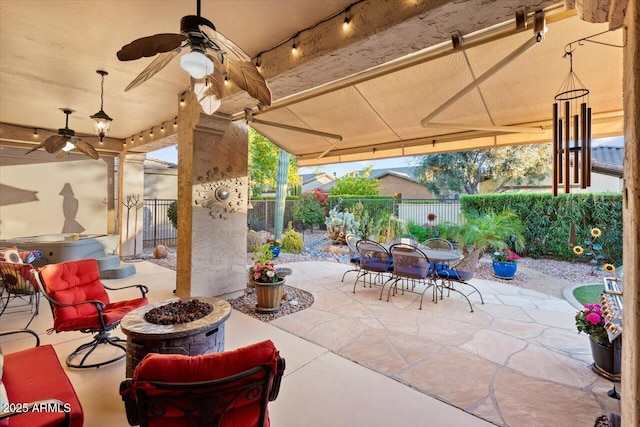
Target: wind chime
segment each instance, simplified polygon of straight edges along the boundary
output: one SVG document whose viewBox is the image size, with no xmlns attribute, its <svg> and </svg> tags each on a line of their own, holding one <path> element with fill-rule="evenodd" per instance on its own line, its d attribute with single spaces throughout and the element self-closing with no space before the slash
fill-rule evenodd
<svg viewBox="0 0 640 427">
<path fill-rule="evenodd" d="M 552 187 L 553 195 L 557 196 L 559 186 L 563 186 L 564 193 L 570 193 L 571 184 L 579 184 L 583 190 L 591 185 L 591 130 L 592 112 L 588 104 L 588 97 L 589 91 L 582 83 L 573 70 L 573 51 L 571 42 L 565 48 L 564 57 L 569 57 L 570 65 L 570 70 L 555 97 L 555 102 L 553 106 L 553 182 Z"/>
</svg>

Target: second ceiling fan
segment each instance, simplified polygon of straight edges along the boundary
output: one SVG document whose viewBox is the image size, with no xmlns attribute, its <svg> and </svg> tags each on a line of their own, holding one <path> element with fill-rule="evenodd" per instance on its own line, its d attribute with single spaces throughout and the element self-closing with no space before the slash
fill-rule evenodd
<svg viewBox="0 0 640 427">
<path fill-rule="evenodd" d="M 127 61 L 159 55 L 124 89 L 127 91 L 145 82 L 161 70 L 186 48 L 190 50 L 180 58 L 181 67 L 189 73 L 193 80 L 194 91 L 206 113 L 211 114 L 220 106 L 225 78 L 233 82 L 264 106 L 271 106 L 271 93 L 263 77 L 252 62 L 248 54 L 234 43 L 216 30 L 212 22 L 200 16 L 201 0 L 197 0 L 197 15 L 188 15 L 181 18 L 180 34 L 161 33 L 137 39 L 124 46 L 117 53 L 118 60 Z"/>
</svg>

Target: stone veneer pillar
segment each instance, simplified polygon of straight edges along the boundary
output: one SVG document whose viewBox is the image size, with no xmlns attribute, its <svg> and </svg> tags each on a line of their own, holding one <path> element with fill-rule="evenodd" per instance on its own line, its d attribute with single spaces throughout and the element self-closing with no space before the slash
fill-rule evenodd
<svg viewBox="0 0 640 427">
<path fill-rule="evenodd" d="M 247 276 L 246 244 L 247 232 L 248 132 L 246 125 L 241 122 L 232 122 L 228 116 L 218 114 L 210 116 L 203 114 L 193 94 L 187 93 L 185 97 L 185 105 L 180 107 L 178 117 L 178 232 L 176 294 L 182 298 L 201 296 L 220 296 L 241 290 L 246 286 Z M 229 195 L 227 199 L 219 200 L 226 190 Z"/>
<path fill-rule="evenodd" d="M 640 425 L 640 82 L 639 78 L 640 62 L 640 6 L 636 0 L 628 1 L 625 22 L 625 41 L 623 71 L 623 96 L 625 149 L 624 166 L 623 212 L 623 253 L 624 281 L 622 351 L 622 363 L 621 372 L 622 382 L 621 399 L 622 425 L 626 427 L 635 427 Z"/>
<path fill-rule="evenodd" d="M 119 216 L 120 230 L 120 256 L 124 258 L 129 256 L 138 255 L 143 253 L 143 211 L 142 206 L 144 195 L 144 161 L 147 154 L 126 154 L 118 166 L 121 179 L 118 185 L 121 186 L 117 209 L 121 212 Z M 135 205 L 129 211 L 123 203 L 127 203 L 129 198 L 130 202 L 137 198 L 137 209 Z"/>
</svg>

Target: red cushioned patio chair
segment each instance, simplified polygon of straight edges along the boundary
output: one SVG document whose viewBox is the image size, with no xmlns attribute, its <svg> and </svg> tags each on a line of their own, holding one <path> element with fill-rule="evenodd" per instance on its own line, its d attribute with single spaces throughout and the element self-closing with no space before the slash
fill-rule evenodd
<svg viewBox="0 0 640 427">
<path fill-rule="evenodd" d="M 42 294 L 49 301 L 54 320 L 53 329 L 56 333 L 66 331 L 78 331 L 96 334 L 91 342 L 83 344 L 71 353 L 66 360 L 67 366 L 75 368 L 88 368 L 99 367 L 120 360 L 126 356 L 126 348 L 120 343 L 126 340 L 110 335 L 110 331 L 118 326 L 123 316 L 131 311 L 147 304 L 146 294 L 149 288 L 142 285 L 134 285 L 117 288 L 106 287 L 100 280 L 100 273 L 96 259 L 84 259 L 46 265 L 39 270 Z M 107 360 L 90 363 L 86 360 L 100 344 L 109 344 L 122 350 L 123 354 Z M 111 302 L 106 290 L 118 290 L 137 287 L 143 295 L 139 298 L 115 302 Z"/>
<path fill-rule="evenodd" d="M 270 423 L 267 404 L 277 398 L 285 366 L 285 362 L 271 341 L 267 340 L 231 351 L 194 356 L 171 354 L 148 354 L 135 369 L 132 379 L 125 379 L 120 386 L 120 393 L 124 402 L 129 424 L 133 426 L 174 427 L 214 426 L 229 427 L 239 426 L 248 427 L 268 427 Z"/>
</svg>

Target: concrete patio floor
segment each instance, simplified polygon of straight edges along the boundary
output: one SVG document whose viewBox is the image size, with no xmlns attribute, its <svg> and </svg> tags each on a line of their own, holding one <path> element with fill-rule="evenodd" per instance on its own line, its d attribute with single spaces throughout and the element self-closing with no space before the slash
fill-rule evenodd
<svg viewBox="0 0 640 427">
<path fill-rule="evenodd" d="M 473 280 L 486 298 L 484 306 L 473 296 L 475 312 L 470 314 L 467 302 L 452 295 L 436 304 L 426 297 L 422 311 L 418 309 L 419 297 L 414 294 L 396 295 L 389 302 L 378 299 L 380 288 L 359 288 L 352 294 L 354 273 L 349 273 L 342 284 L 340 279 L 349 266 L 325 261 L 284 264 L 294 269 L 286 284 L 310 291 L 316 299 L 312 307 L 266 324 L 234 310 L 226 325 L 226 349 L 232 349 L 265 339 L 272 339 L 286 360 L 287 367 L 278 399 L 269 405 L 272 425 L 280 427 L 296 426 L 483 426 L 493 424 L 513 426 L 590 426 L 598 415 L 619 412 L 618 402 L 606 396 L 612 384 L 590 372 L 591 357 L 587 337 L 576 332 L 572 318 L 576 310 L 564 301 L 536 292 L 488 281 Z M 65 367 L 84 408 L 86 426 L 127 426 L 124 408 L 118 394 L 118 385 L 124 377 L 125 365 L 123 361 L 97 369 L 73 370 Z M 148 285 L 150 303 L 174 297 L 175 272 L 147 262 L 138 262 L 136 275 L 125 279 L 104 281 L 109 287 L 140 283 Z M 45 331 L 53 325 L 49 308 L 43 300 L 40 313 L 30 326 L 40 335 L 43 344 L 53 344 L 63 365 L 67 355 L 89 337 L 75 332 L 47 335 Z M 28 313 L 5 313 L 0 320 L 2 330 L 24 327 L 29 317 Z M 32 340 L 7 337 L 2 342 L 2 352 L 12 352 L 31 345 Z M 135 297 L 135 289 L 110 293 L 115 300 Z"/>
</svg>

